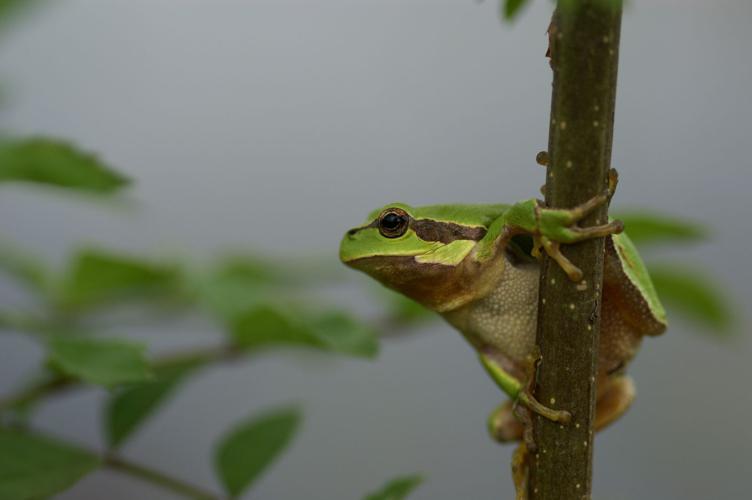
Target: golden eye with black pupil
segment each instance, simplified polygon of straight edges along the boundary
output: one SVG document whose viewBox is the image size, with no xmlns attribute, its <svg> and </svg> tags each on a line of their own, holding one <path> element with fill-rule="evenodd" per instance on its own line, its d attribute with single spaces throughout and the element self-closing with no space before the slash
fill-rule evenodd
<svg viewBox="0 0 752 500">
<path fill-rule="evenodd" d="M 397 208 L 390 208 L 383 211 L 379 218 L 378 223 L 379 232 L 385 237 L 390 238 L 396 238 L 402 236 L 407 231 L 409 224 L 409 216 L 404 210 Z"/>
</svg>

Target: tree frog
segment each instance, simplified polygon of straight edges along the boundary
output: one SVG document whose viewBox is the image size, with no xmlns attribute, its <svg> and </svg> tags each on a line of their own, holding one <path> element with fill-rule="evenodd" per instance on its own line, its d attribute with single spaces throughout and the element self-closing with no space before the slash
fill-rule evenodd
<svg viewBox="0 0 752 500">
<path fill-rule="evenodd" d="M 560 245 L 576 243 L 589 238 L 606 237 L 600 343 L 598 355 L 597 402 L 594 426 L 599 430 L 625 413 L 635 395 L 633 382 L 625 373 L 626 364 L 632 359 L 645 335 L 658 335 L 666 329 L 665 313 L 643 262 L 618 220 L 591 227 L 580 227 L 577 223 L 591 211 L 609 201 L 616 187 L 616 173 L 612 171 L 608 189 L 579 206 L 567 210 L 547 208 L 539 200 L 531 199 L 508 205 L 439 205 L 414 207 L 401 203 L 392 203 L 371 213 L 364 224 L 349 230 L 341 241 L 339 256 L 346 265 L 366 273 L 386 286 L 407 296 L 439 314 L 465 337 L 478 353 L 481 363 L 510 399 L 494 411 L 489 419 L 489 431 L 498 441 L 513 441 L 522 439 L 524 427 L 515 410 L 521 406 L 555 421 L 566 422 L 572 416 L 565 410 L 551 408 L 535 400 L 529 389 L 536 353 L 535 343 L 539 279 L 539 258 L 544 251 L 562 267 L 571 280 L 580 283 L 583 274 L 561 252 Z"/>
</svg>

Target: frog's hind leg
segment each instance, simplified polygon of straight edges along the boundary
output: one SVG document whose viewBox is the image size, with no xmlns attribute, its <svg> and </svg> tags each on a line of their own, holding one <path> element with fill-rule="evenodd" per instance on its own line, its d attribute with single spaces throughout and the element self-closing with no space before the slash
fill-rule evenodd
<svg viewBox="0 0 752 500">
<path fill-rule="evenodd" d="M 488 430 L 493 439 L 502 443 L 517 441 L 521 439 L 524 431 L 522 423 L 514 412 L 513 402 L 510 400 L 502 404 L 491 413 L 488 420 Z"/>
<path fill-rule="evenodd" d="M 513 401 L 546 418 L 555 422 L 568 423 L 571 419 L 571 415 L 568 411 L 562 410 L 555 410 L 548 407 L 536 400 L 532 393 L 530 385 L 533 377 L 529 376 L 529 382 L 524 384 L 504 367 L 489 353 L 482 352 L 478 355 L 482 365 L 484 366 L 491 377 L 499 386 Z M 534 364 L 538 360 L 531 360 L 530 365 L 531 375 L 534 370 Z"/>
<path fill-rule="evenodd" d="M 597 400 L 594 427 L 595 431 L 600 431 L 623 415 L 631 405 L 636 395 L 634 384 L 630 376 L 624 375 L 617 375 L 604 380 L 605 387 L 601 392 Z M 495 409 L 489 417 L 488 424 L 489 432 L 494 440 L 503 443 L 523 440 L 526 429 L 523 415 L 515 411 L 514 401 L 507 401 Z"/>
<path fill-rule="evenodd" d="M 607 384 L 597 399 L 594 427 L 597 432 L 612 423 L 625 413 L 632 403 L 636 394 L 634 384 L 631 378 L 626 375 L 620 375 L 607 378 L 603 383 Z"/>
</svg>

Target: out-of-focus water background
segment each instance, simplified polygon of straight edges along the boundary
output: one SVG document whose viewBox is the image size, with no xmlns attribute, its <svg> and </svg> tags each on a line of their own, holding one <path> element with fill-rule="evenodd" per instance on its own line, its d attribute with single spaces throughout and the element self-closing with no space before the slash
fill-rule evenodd
<svg viewBox="0 0 752 500">
<path fill-rule="evenodd" d="M 64 136 L 95 152 L 137 181 L 125 204 L 104 205 L 20 187 L 3 187 L 0 196 L 0 230 L 56 262 L 82 243 L 200 258 L 229 247 L 284 255 L 326 257 L 335 265 L 339 236 L 374 208 L 395 200 L 412 203 L 507 202 L 535 196 L 544 179 L 533 158 L 546 145 L 551 73 L 544 55 L 551 3 L 538 0 L 512 25 L 500 23 L 497 2 L 418 0 L 201 1 L 197 0 L 59 0 L 30 11 L 4 30 L 0 43 L 0 71 L 4 99 L 0 127 L 17 133 Z M 624 16 L 613 162 L 622 175 L 613 206 L 652 209 L 700 220 L 712 229 L 712 239 L 698 246 L 652 251 L 654 261 L 692 261 L 720 282 L 742 316 L 738 336 L 723 341 L 699 334 L 691 325 L 675 320 L 666 336 L 647 339 L 630 369 L 640 396 L 621 422 L 596 438 L 594 499 L 747 499 L 752 468 L 752 347 L 743 320 L 750 305 L 751 164 L 752 70 L 749 53 L 752 4 L 746 0 L 657 0 L 629 2 Z M 248 495 L 260 499 L 354 499 L 393 475 L 420 471 L 427 479 L 412 499 L 497 499 L 511 496 L 510 448 L 490 442 L 483 425 L 501 396 L 460 336 L 438 321 L 406 337 L 389 338 L 374 362 L 283 352 L 211 370 L 189 384 L 123 448 L 124 455 L 211 487 L 217 486 L 209 459 L 216 436 L 239 417 L 278 403 L 300 402 L 306 416 L 304 428 L 287 453 Z M 49 400 L 34 419 L 37 425 L 96 448 L 103 442 L 96 413 L 104 393 L 93 389 Z M 60 499 L 168 499 L 167 493 L 108 471 L 91 474 Z M 0 390 L 7 392 L 30 372 L 42 352 L 25 337 L 0 336 Z M 210 339 L 213 327 L 196 320 L 127 331 L 152 342 L 155 350 Z M 367 278 L 354 277 L 348 300 L 364 310 L 376 307 L 362 290 Z M 4 301 L 20 300 L 3 284 Z"/>
</svg>

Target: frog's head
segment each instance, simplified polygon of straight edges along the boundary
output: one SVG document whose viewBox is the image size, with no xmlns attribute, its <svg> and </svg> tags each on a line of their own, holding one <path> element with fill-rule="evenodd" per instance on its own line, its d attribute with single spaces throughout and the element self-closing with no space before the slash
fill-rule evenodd
<svg viewBox="0 0 752 500">
<path fill-rule="evenodd" d="M 484 273 L 491 261 L 481 262 L 474 259 L 476 245 L 486 235 L 489 223 L 502 212 L 503 207 L 498 205 L 444 205 L 421 207 L 413 207 L 400 203 L 392 203 L 371 213 L 364 224 L 348 231 L 341 242 L 340 259 L 349 266 L 364 272 L 388 287 L 400 292 L 430 308 L 441 312 L 456 308 L 488 291 L 486 284 L 495 278 L 492 273 Z"/>
</svg>

